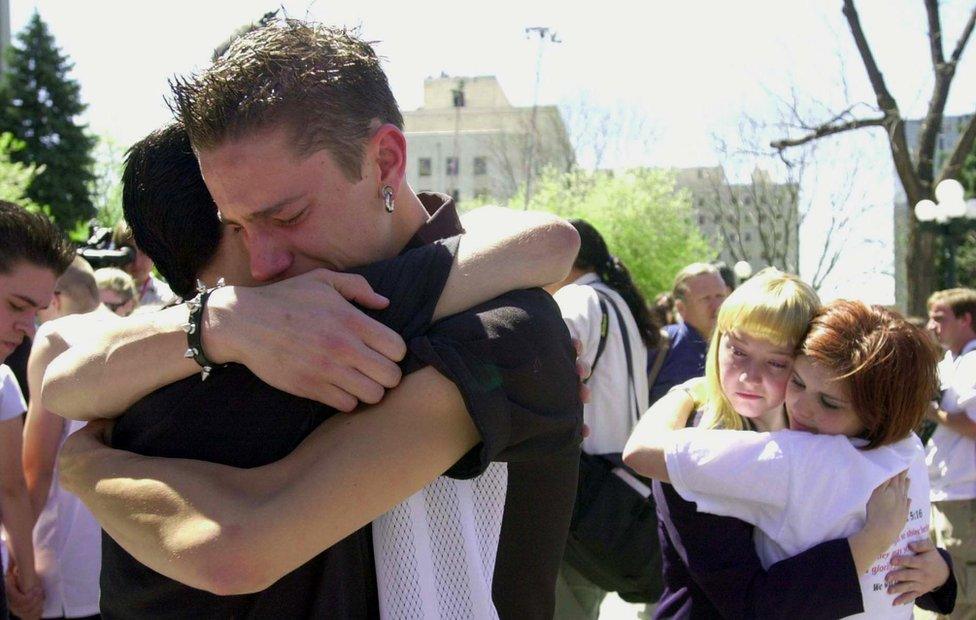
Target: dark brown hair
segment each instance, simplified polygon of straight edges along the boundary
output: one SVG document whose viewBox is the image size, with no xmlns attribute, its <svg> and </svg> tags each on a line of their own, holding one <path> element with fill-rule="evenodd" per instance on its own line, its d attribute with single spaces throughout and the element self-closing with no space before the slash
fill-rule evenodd
<svg viewBox="0 0 976 620">
<path fill-rule="evenodd" d="M 298 155 L 306 155 L 324 148 L 331 154 L 349 179 L 360 180 L 364 146 L 375 121 L 403 127 L 402 117 L 378 58 L 370 44 L 346 30 L 291 19 L 279 20 L 241 35 L 203 73 L 172 81 L 172 107 L 188 133 L 195 149 L 211 149 L 225 142 L 260 130 L 282 127 L 289 131 Z"/>
<path fill-rule="evenodd" d="M 39 267 L 50 269 L 57 277 L 62 274 L 75 257 L 74 249 L 50 219 L 40 213 L 30 212 L 15 204 L 0 199 L 0 273 L 8 273 L 19 263 L 24 261 Z"/>
<path fill-rule="evenodd" d="M 868 449 L 896 442 L 908 436 L 921 421 L 938 386 L 936 368 L 939 358 L 937 347 L 923 330 L 911 324 L 895 311 L 878 306 L 869 306 L 859 301 L 837 300 L 825 306 L 813 320 L 800 351 L 845 381 L 852 407 L 865 429 L 864 438 L 868 440 Z"/>
</svg>

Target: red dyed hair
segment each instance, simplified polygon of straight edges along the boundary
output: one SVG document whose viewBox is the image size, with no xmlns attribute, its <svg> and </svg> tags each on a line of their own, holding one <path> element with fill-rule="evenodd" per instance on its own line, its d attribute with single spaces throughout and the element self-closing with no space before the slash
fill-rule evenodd
<svg viewBox="0 0 976 620">
<path fill-rule="evenodd" d="M 936 367 L 939 359 L 937 347 L 923 330 L 913 325 L 896 312 L 879 306 L 869 306 L 859 301 L 839 300 L 825 305 L 812 322 L 800 351 L 846 382 L 852 406 L 865 430 L 864 436 L 869 442 L 868 449 L 896 442 L 908 436 L 921 421 L 938 387 Z"/>
</svg>

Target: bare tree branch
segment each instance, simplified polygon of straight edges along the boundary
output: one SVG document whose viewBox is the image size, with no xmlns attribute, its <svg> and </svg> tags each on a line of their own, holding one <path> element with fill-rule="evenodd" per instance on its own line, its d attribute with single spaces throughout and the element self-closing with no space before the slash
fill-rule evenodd
<svg viewBox="0 0 976 620">
<path fill-rule="evenodd" d="M 884 124 L 889 134 L 889 144 L 896 170 L 909 198 L 910 203 L 917 202 L 922 197 L 923 189 L 913 167 L 905 133 L 904 121 L 901 117 L 896 101 L 888 90 L 882 73 L 875 60 L 860 22 L 859 16 L 852 0 L 844 0 L 843 13 L 848 22 L 856 46 L 868 75 L 869 80 L 876 95 L 879 107 L 885 116 Z"/>
<path fill-rule="evenodd" d="M 934 185 L 945 179 L 958 177 L 967 156 L 973 151 L 974 143 L 976 143 L 976 112 L 970 119 L 965 129 L 961 134 L 954 147 L 952 153 L 943 165 L 938 178 Z"/>
<path fill-rule="evenodd" d="M 857 119 L 834 125 L 827 124 L 814 128 L 809 134 L 796 138 L 788 138 L 774 141 L 770 143 L 771 147 L 780 151 L 805 144 L 830 135 L 841 133 L 862 128 L 875 126 L 880 127 L 885 126 L 886 117 L 878 117 L 880 118 Z"/>
<path fill-rule="evenodd" d="M 933 68 L 938 70 L 938 67 L 944 63 L 944 54 L 943 49 L 941 24 L 939 11 L 938 0 L 926 0 L 924 2 L 928 20 L 930 51 L 932 59 Z"/>
<path fill-rule="evenodd" d="M 975 6 L 960 37 L 951 56 L 950 62 L 957 64 L 961 56 L 976 25 L 976 8 Z"/>
</svg>

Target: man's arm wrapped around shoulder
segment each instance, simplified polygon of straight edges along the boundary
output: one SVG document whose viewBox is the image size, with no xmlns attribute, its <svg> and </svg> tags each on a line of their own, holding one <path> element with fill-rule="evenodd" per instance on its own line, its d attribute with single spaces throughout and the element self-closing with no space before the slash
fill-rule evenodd
<svg viewBox="0 0 976 620">
<path fill-rule="evenodd" d="M 582 408 L 575 365 L 576 353 L 558 308 L 551 296 L 540 289 L 526 289 L 505 294 L 470 310 L 446 318 L 436 323 L 424 334 L 410 340 L 406 372 L 428 364 L 457 385 L 483 441 L 446 473 L 453 478 L 469 478 L 479 475 L 491 461 L 515 462 L 532 460 L 558 453 L 579 445 L 582 438 Z"/>
</svg>

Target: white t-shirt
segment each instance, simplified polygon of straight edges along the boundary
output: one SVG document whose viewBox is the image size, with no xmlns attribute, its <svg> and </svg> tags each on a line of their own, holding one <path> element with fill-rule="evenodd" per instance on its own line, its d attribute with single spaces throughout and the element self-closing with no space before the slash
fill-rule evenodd
<svg viewBox="0 0 976 620">
<path fill-rule="evenodd" d="M 41 580 L 45 596 L 42 616 L 47 617 L 82 617 L 99 614 L 99 577 L 101 561 L 101 528 L 91 513 L 78 498 L 61 487 L 56 459 L 50 487 L 43 510 L 39 516 L 33 532 L 36 569 Z M 38 329 L 37 340 L 53 334 L 69 345 L 77 345 L 90 336 L 93 323 L 104 321 L 114 322 L 121 319 L 103 307 L 91 313 L 70 315 L 46 323 Z M 59 439 L 58 452 L 69 435 L 84 427 L 87 422 L 66 420 Z"/>
<path fill-rule="evenodd" d="M 3 421 L 15 418 L 25 413 L 27 409 L 27 405 L 17 380 L 11 368 L 5 364 L 0 364 L 0 421 Z"/>
<path fill-rule="evenodd" d="M 42 617 L 84 617 L 99 614 L 99 576 L 101 560 L 101 529 L 94 517 L 78 498 L 61 487 L 55 462 L 55 472 L 46 502 L 33 531 L 36 569 L 41 579 L 45 597 Z M 68 436 L 86 425 L 84 421 L 66 420 L 60 439 L 59 449 Z"/>
<path fill-rule="evenodd" d="M 582 345 L 580 359 L 593 369 L 587 384 L 591 390 L 591 400 L 584 405 L 584 421 L 590 429 L 590 435 L 583 440 L 582 448 L 587 453 L 600 455 L 621 453 L 640 415 L 648 409 L 649 391 L 647 383 L 648 354 L 635 321 L 626 303 L 618 293 L 602 283 L 596 274 L 588 273 L 558 290 L 554 296 L 572 337 L 579 340 Z M 625 321 L 631 351 L 637 406 L 635 414 L 634 395 L 627 377 L 627 364 L 622 332 L 615 312 L 608 303 L 608 329 L 605 347 L 594 369 L 593 364 L 599 345 L 603 312 L 600 306 L 600 298 L 594 288 L 598 288 L 613 300 Z"/>
<path fill-rule="evenodd" d="M 976 499 L 976 441 L 939 424 L 929 441 L 926 459 L 931 487 L 931 501 Z M 976 421 L 976 339 L 966 344 L 959 356 L 955 356 L 949 350 L 938 366 L 940 385 L 943 394 L 939 407 L 950 414 L 963 412 L 971 419 Z"/>
<path fill-rule="evenodd" d="M 890 558 L 908 553 L 908 543 L 928 538 L 930 516 L 929 491 L 921 442 L 914 434 L 896 443 L 869 450 L 858 449 L 850 438 L 790 431 L 767 433 L 721 430 L 684 429 L 674 433 L 674 439 L 666 450 L 667 469 L 675 490 L 686 500 L 696 502 L 699 511 L 737 518 L 755 525 L 755 544 L 764 568 L 826 541 L 849 536 L 864 526 L 867 503 L 875 487 L 902 471 L 909 470 L 911 507 L 909 517 L 899 538 L 860 579 L 865 612 L 857 618 L 909 618 L 912 614 L 911 606 L 891 606 L 895 596 L 887 594 L 883 578 L 891 569 Z"/>
</svg>

